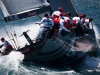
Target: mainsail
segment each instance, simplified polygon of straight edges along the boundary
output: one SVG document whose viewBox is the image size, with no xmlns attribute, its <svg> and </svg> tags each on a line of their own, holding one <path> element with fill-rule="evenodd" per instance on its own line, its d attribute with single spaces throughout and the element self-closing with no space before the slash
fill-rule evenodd
<svg viewBox="0 0 100 75">
<path fill-rule="evenodd" d="M 47 0 L 0 0 L 0 6 L 3 12 L 5 19 L 5 21 L 11 21 L 24 18 L 36 15 L 40 14 L 44 12 L 50 11 L 49 7 L 49 3 L 47 3 Z"/>
<path fill-rule="evenodd" d="M 72 1 L 73 0 L 47 0 L 50 4 L 50 6 L 52 10 L 52 11 L 56 11 L 59 7 L 62 7 L 63 8 L 63 12 L 68 13 L 66 12 L 71 12 L 71 15 L 72 17 L 76 15 L 76 12 L 78 15 L 78 12 L 75 7 Z"/>
</svg>

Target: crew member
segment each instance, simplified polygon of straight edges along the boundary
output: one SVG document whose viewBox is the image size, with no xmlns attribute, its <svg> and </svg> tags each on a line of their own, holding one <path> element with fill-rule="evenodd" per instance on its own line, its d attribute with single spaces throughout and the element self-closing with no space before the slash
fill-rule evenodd
<svg viewBox="0 0 100 75">
<path fill-rule="evenodd" d="M 61 15 L 62 13 L 60 15 L 60 19 L 59 16 L 57 16 L 59 17 L 53 20 L 55 28 L 54 35 L 54 37 L 56 37 L 58 33 L 58 37 L 59 36 L 61 35 L 61 31 L 64 30 L 68 32 L 70 32 L 70 30 L 67 30 L 64 26 L 64 18 L 62 16 L 64 15 Z"/>
<path fill-rule="evenodd" d="M 80 24 L 83 25 L 84 23 L 86 18 L 86 14 L 80 14 L 80 21 L 81 19 Z"/>
<path fill-rule="evenodd" d="M 78 15 L 77 13 L 74 18 L 73 16 L 73 25 L 75 26 L 79 24 L 80 22 L 81 21 L 79 16 Z"/>
<path fill-rule="evenodd" d="M 68 22 L 69 18 L 67 17 L 66 13 L 63 13 L 64 22 L 64 26 L 65 28 L 69 28 Z"/>
<path fill-rule="evenodd" d="M 5 48 L 3 52 L 5 54 L 13 50 L 13 48 L 11 44 L 3 38 L 1 38 L 1 42 L 4 44 L 0 45 L 0 47 L 1 49 L 4 45 Z"/>
<path fill-rule="evenodd" d="M 75 28 L 76 36 L 82 35 L 82 27 L 80 23 L 81 21 L 79 16 L 78 15 L 77 13 L 74 18 L 73 16 L 73 25 L 77 27 Z"/>
<path fill-rule="evenodd" d="M 68 25 L 68 22 L 67 17 L 69 19 L 67 16 L 66 18 L 63 16 L 67 15 L 64 13 L 60 13 L 60 25 L 59 34 L 58 34 L 60 37 L 61 33 L 62 29 L 63 30 L 67 32 L 70 32 L 70 30 L 67 30 L 65 27 L 67 23 Z"/>
<path fill-rule="evenodd" d="M 88 18 L 90 19 L 85 19 L 84 22 L 83 27 L 82 31 L 83 29 L 83 34 L 86 34 L 84 33 L 88 34 L 88 29 L 90 28 L 89 23 L 93 21 L 93 18 Z"/>
<path fill-rule="evenodd" d="M 51 18 L 50 19 L 47 13 L 45 13 L 43 18 L 42 19 L 40 23 L 38 23 L 40 26 L 40 28 L 36 38 L 36 41 L 40 39 L 42 39 L 42 35 L 44 31 L 49 30 L 51 27 L 52 29 L 52 27 L 54 24 Z"/>
<path fill-rule="evenodd" d="M 67 13 L 63 13 L 63 16 L 64 20 L 69 20 L 69 19 L 66 14 Z"/>
<path fill-rule="evenodd" d="M 60 22 L 59 24 L 60 20 L 59 16 L 55 16 L 57 17 L 53 20 L 54 24 L 54 25 L 51 32 L 52 37 L 55 38 L 57 35 L 59 31 L 60 26 Z"/>
<path fill-rule="evenodd" d="M 61 15 L 60 14 L 62 11 L 62 7 L 60 7 L 59 6 L 58 11 L 54 11 L 52 15 L 52 20 L 55 20 L 53 19 L 58 18 L 56 17 Z"/>
<path fill-rule="evenodd" d="M 67 19 L 69 27 L 72 27 L 73 20 L 72 19 L 71 14 L 72 13 L 68 12 L 67 13 L 68 21 Z"/>
<path fill-rule="evenodd" d="M 62 18 L 61 17 L 59 24 L 60 22 L 60 26 L 58 35 L 60 36 L 61 34 L 62 29 L 63 30 L 67 32 L 70 32 L 70 30 L 66 29 L 64 25 L 67 21 L 66 21 Z"/>
<path fill-rule="evenodd" d="M 84 22 L 83 26 L 84 25 L 88 28 L 90 28 L 89 23 L 93 21 L 93 18 L 88 18 L 90 19 L 85 19 Z"/>
</svg>

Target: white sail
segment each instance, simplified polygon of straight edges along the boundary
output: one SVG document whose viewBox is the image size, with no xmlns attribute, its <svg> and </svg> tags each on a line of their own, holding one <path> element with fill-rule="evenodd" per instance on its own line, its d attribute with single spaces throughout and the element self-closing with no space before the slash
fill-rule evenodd
<svg viewBox="0 0 100 75">
<path fill-rule="evenodd" d="M 24 12 L 28 10 L 33 10 L 37 8 L 40 8 L 44 6 L 47 6 L 48 4 L 46 0 L 0 0 L 0 6 L 2 10 L 5 17 L 10 16 L 8 15 L 12 15 L 17 13 Z"/>
</svg>

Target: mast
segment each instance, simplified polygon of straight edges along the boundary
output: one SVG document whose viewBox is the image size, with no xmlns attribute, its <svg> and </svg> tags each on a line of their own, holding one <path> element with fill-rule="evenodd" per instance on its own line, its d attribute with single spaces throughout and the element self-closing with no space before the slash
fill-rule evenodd
<svg viewBox="0 0 100 75">
<path fill-rule="evenodd" d="M 31 39 L 28 35 L 27 33 L 29 30 L 25 31 L 27 32 L 23 32 L 24 33 L 20 36 L 24 35 L 24 36 L 27 40 L 29 44 L 33 44 L 33 43 Z"/>
</svg>

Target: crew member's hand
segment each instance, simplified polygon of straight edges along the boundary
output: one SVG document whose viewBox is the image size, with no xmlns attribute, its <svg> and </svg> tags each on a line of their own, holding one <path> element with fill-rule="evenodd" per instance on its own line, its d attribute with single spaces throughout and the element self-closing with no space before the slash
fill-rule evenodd
<svg viewBox="0 0 100 75">
<path fill-rule="evenodd" d="M 69 29 L 68 32 L 71 32 Z"/>
</svg>

